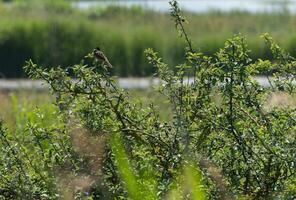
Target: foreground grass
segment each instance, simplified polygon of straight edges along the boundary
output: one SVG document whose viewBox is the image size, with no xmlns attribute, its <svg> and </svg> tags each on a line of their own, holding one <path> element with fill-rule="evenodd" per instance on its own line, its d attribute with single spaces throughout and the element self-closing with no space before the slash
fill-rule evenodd
<svg viewBox="0 0 296 200">
<path fill-rule="evenodd" d="M 10 92 L 0 91 L 0 119 L 3 119 L 12 130 L 15 130 L 16 126 L 21 125 L 25 126 L 19 121 L 24 115 L 28 115 L 33 111 L 41 107 L 51 106 L 49 105 L 53 102 L 53 98 L 47 92 L 27 91 L 20 91 Z M 50 115 L 50 113 L 47 114 Z"/>
<path fill-rule="evenodd" d="M 33 111 L 41 107 L 42 108 L 49 106 L 54 103 L 54 97 L 46 91 L 42 92 L 34 91 L 30 91 L 18 91 L 10 92 L 0 91 L 0 119 L 3 119 L 13 131 L 17 125 L 17 121 L 20 116 Z M 164 120 L 166 119 L 170 119 L 171 115 L 169 104 L 165 97 L 160 94 L 152 89 L 143 90 L 139 89 L 134 89 L 132 90 L 128 90 L 131 99 L 134 103 L 138 103 L 142 102 L 144 107 L 148 106 L 152 104 L 155 105 L 156 110 L 159 110 L 160 117 Z"/>
<path fill-rule="evenodd" d="M 42 108 L 50 107 L 50 105 L 54 104 L 54 97 L 46 91 L 42 92 L 34 91 L 30 91 L 20 91 L 8 92 L 0 91 L 0 119 L 4 120 L 10 128 L 15 129 L 15 126 L 17 126 L 17 121 L 23 114 L 31 112 L 41 107 Z M 140 89 L 135 89 L 127 90 L 131 100 L 135 103 L 142 103 L 143 107 L 147 107 L 153 104 L 155 109 L 159 112 L 160 118 L 163 120 L 167 120 L 172 119 L 172 111 L 169 102 L 162 94 L 151 88 L 146 90 Z M 266 110 L 274 106 L 285 106 L 296 107 L 296 97 L 283 93 L 275 93 L 267 97 L 265 106 Z M 217 99 L 219 98 L 217 95 Z M 50 113 L 47 114 L 50 115 Z"/>
</svg>

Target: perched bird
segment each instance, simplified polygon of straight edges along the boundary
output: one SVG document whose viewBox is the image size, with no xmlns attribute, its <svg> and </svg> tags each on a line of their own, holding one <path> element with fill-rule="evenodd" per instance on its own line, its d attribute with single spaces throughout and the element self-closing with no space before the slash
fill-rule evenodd
<svg viewBox="0 0 296 200">
<path fill-rule="evenodd" d="M 102 62 L 103 64 L 104 65 L 105 65 L 110 68 L 114 68 L 113 67 L 110 63 L 108 59 L 105 55 L 100 49 L 99 47 L 96 47 L 93 51 L 94 56 L 97 60 Z"/>
</svg>

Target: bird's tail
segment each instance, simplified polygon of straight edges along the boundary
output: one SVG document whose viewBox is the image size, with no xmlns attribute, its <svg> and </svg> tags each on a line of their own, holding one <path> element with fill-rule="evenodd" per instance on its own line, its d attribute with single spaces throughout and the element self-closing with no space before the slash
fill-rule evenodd
<svg viewBox="0 0 296 200">
<path fill-rule="evenodd" d="M 106 57 L 104 63 L 107 67 L 112 68 L 113 68 L 113 67 L 107 58 Z"/>
</svg>

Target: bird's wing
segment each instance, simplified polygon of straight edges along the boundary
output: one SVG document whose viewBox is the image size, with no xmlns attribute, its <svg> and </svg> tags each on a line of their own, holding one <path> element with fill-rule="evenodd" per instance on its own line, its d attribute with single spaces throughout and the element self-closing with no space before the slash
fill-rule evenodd
<svg viewBox="0 0 296 200">
<path fill-rule="evenodd" d="M 96 51 L 95 49 L 94 54 L 97 59 L 105 60 L 105 57 L 103 53 L 97 50 Z"/>
</svg>

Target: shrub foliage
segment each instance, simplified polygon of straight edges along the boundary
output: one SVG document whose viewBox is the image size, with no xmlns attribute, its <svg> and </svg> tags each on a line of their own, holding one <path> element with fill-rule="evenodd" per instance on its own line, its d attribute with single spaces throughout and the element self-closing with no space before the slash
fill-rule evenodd
<svg viewBox="0 0 296 200">
<path fill-rule="evenodd" d="M 151 48 L 145 51 L 149 62 L 157 69 L 157 75 L 162 81 L 158 89 L 170 102 L 173 115 L 173 119 L 169 121 L 160 120 L 158 110 L 154 106 L 144 107 L 139 103 L 130 102 L 129 93 L 119 88 L 107 68 L 93 59 L 91 53 L 87 57 L 89 64 L 74 65 L 66 70 L 59 68 L 48 70 L 29 61 L 25 69 L 32 78 L 45 80 L 49 84 L 56 101 L 61 127 L 55 128 L 45 126 L 40 128 L 37 123 L 29 124 L 24 133 L 28 135 L 25 139 L 36 143 L 15 140 L 2 126 L 1 131 L 1 172 L 0 195 L 18 197 L 25 194 L 29 197 L 58 198 L 65 194 L 58 188 L 58 179 L 50 176 L 59 169 L 67 168 L 75 177 L 80 176 L 94 177 L 95 181 L 89 182 L 89 188 L 74 191 L 77 198 L 90 197 L 94 199 L 164 199 L 168 198 L 183 199 L 233 199 L 238 198 L 261 199 L 276 198 L 291 199 L 295 198 L 295 139 L 296 115 L 295 108 L 286 106 L 266 106 L 267 99 L 274 93 L 295 94 L 295 86 L 296 64 L 295 59 L 278 46 L 267 34 L 262 35 L 274 56 L 275 61 L 261 60 L 252 61 L 244 37 L 237 35 L 225 42 L 225 46 L 213 56 L 207 56 L 193 49 L 190 39 L 184 28 L 186 19 L 182 16 L 177 2 L 173 0 L 171 4 L 171 15 L 180 34 L 187 43 L 186 58 L 183 64 L 176 66 L 173 71 Z M 79 154 L 68 138 L 76 125 L 91 138 L 100 138 L 106 142 L 101 144 L 103 151 L 101 166 L 93 170 L 91 157 Z M 253 77 L 267 71 L 271 74 L 269 87 L 262 87 Z M 8 168 L 14 172 L 8 174 Z M 195 74 L 191 78 L 187 74 Z"/>
</svg>

